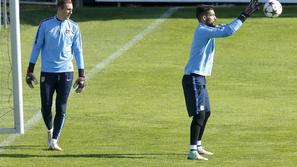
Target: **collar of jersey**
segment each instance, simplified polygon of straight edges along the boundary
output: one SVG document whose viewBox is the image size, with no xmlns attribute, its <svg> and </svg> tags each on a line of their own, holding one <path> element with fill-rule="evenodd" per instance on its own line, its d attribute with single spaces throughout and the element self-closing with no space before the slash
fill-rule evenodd
<svg viewBox="0 0 297 167">
<path fill-rule="evenodd" d="M 58 22 L 63 22 L 67 20 L 60 20 L 56 15 L 55 18 Z"/>
</svg>

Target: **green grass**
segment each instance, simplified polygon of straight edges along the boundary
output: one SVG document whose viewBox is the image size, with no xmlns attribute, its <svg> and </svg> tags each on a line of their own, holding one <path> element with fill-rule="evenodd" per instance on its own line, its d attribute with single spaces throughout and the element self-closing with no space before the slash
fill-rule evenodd
<svg viewBox="0 0 297 167">
<path fill-rule="evenodd" d="M 88 80 L 87 89 L 81 94 L 72 94 L 69 100 L 67 120 L 59 143 L 64 148 L 64 152 L 51 152 L 46 150 L 46 128 L 41 120 L 23 135 L 19 137 L 13 145 L 5 147 L 4 151 L 0 152 L 1 166 L 5 167 L 14 166 L 132 166 L 188 166 L 253 167 L 279 166 L 292 167 L 297 163 L 296 138 L 296 101 L 297 95 L 296 58 L 297 48 L 295 43 L 297 34 L 295 26 L 297 23 L 296 6 L 286 6 L 282 17 L 275 19 L 264 18 L 261 12 L 254 17 L 249 19 L 235 35 L 229 38 L 216 40 L 216 54 L 213 75 L 207 79 L 211 101 L 212 113 L 203 141 L 206 147 L 216 154 L 207 162 L 186 160 L 189 138 L 189 128 L 190 120 L 187 116 L 181 86 L 181 80 L 184 66 L 187 60 L 193 34 L 197 22 L 194 18 L 194 8 L 188 7 L 181 9 L 114 62 Z M 73 19 L 78 21 L 82 32 L 87 73 L 98 63 L 120 48 L 159 17 L 168 8 L 83 8 L 74 14 Z M 39 20 L 54 14 L 55 9 L 47 8 L 31 8 L 27 6 L 21 8 L 21 19 L 23 72 L 26 69 L 33 41 Z M 24 102 L 25 120 L 31 118 L 39 109 L 39 87 L 31 91 L 24 83 Z M 227 23 L 239 14 L 243 6 L 237 7 L 221 7 L 217 9 L 218 23 Z M 8 136 L 0 135 L 1 142 Z M 39 69 L 39 65 L 36 69 L 37 76 Z"/>
<path fill-rule="evenodd" d="M 9 35 L 8 30 L 2 28 L 2 30 L 0 30 L 0 72 L 1 70 L 0 77 L 1 81 L 0 86 L 0 127 L 3 128 L 9 128 L 13 127 L 13 118 L 12 107 L 13 103 L 12 98 L 12 93 L 11 88 L 12 90 L 11 77 L 11 69 L 10 71 L 11 65 L 10 50 Z"/>
</svg>

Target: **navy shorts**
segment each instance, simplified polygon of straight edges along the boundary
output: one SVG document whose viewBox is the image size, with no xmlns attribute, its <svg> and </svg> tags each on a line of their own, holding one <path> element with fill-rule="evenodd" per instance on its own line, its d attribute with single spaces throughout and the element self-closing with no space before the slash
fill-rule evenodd
<svg viewBox="0 0 297 167">
<path fill-rule="evenodd" d="M 184 75 L 182 80 L 182 84 L 184 93 L 185 101 L 188 114 L 190 117 L 199 114 L 200 111 L 210 112 L 210 108 L 208 92 L 207 90 L 205 76 L 203 76 L 195 74 L 190 74 L 192 75 Z"/>
</svg>

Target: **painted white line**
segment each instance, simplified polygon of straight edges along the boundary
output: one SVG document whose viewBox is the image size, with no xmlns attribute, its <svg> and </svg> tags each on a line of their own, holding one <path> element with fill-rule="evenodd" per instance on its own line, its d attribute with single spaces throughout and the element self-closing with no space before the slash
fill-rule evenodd
<svg viewBox="0 0 297 167">
<path fill-rule="evenodd" d="M 0 153 L 4 151 L 6 147 L 12 145 L 17 138 L 18 137 L 22 135 L 19 134 L 12 134 L 8 136 L 5 140 L 0 143 Z M 42 116 L 41 118 L 41 113 L 39 110 L 37 113 L 26 122 L 24 126 L 25 130 L 29 130 L 30 129 L 35 125 L 37 124 L 39 120 L 41 120 Z"/>
<path fill-rule="evenodd" d="M 109 56 L 101 62 L 99 63 L 92 69 L 88 72 L 88 78 L 92 78 L 93 76 L 94 75 L 102 70 L 116 59 L 121 56 L 128 50 L 136 44 L 145 37 L 145 36 L 151 32 L 162 23 L 169 17 L 179 9 L 179 7 L 169 8 L 159 19 L 157 19 L 143 31 L 138 34 L 132 39 L 126 43 L 123 47 L 114 52 Z"/>
<path fill-rule="evenodd" d="M 161 16 L 161 17 L 157 19 L 144 30 L 138 34 L 124 45 L 124 46 L 119 49 L 111 54 L 106 58 L 89 71 L 87 77 L 88 80 L 92 78 L 96 73 L 98 73 L 104 69 L 115 60 L 121 56 L 127 51 L 141 40 L 148 34 L 152 32 L 154 30 L 169 17 L 176 12 L 179 8 L 180 7 L 174 7 L 169 9 Z M 15 141 L 20 135 L 16 134 L 10 134 L 5 140 L 0 143 L 0 153 L 4 151 L 6 147 L 12 145 Z M 33 127 L 35 125 L 41 120 L 41 113 L 39 110 L 36 114 L 25 123 L 25 130 L 27 131 Z"/>
</svg>

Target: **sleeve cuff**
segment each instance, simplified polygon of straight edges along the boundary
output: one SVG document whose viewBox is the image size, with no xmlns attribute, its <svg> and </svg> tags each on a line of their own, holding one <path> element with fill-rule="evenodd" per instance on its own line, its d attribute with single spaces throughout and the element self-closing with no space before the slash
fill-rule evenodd
<svg viewBox="0 0 297 167">
<path fill-rule="evenodd" d="M 27 70 L 27 73 L 33 73 L 34 71 L 35 64 L 30 62 Z"/>
<path fill-rule="evenodd" d="M 247 15 L 243 13 L 242 12 L 238 18 L 239 19 L 240 19 L 243 24 L 247 18 Z"/>
<path fill-rule="evenodd" d="M 79 77 L 85 77 L 84 73 L 84 69 L 78 69 L 78 73 Z"/>
</svg>

